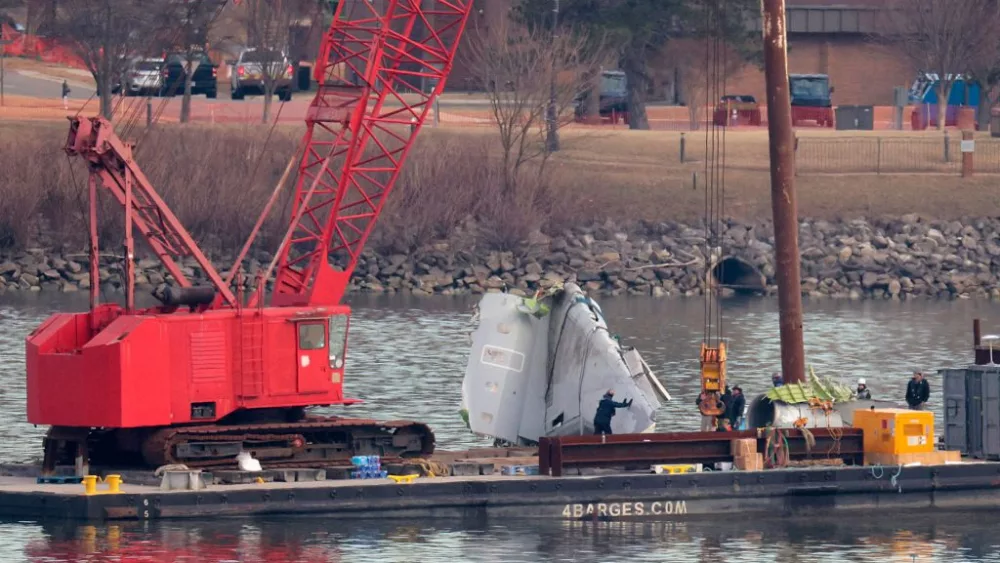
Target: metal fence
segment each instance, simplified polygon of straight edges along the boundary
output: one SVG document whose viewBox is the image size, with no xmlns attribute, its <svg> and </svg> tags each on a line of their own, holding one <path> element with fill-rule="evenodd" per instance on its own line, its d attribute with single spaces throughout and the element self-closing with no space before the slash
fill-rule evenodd
<svg viewBox="0 0 1000 563">
<path fill-rule="evenodd" d="M 873 174 L 924 173 L 947 173 L 960 174 L 962 163 L 961 140 L 958 134 L 920 137 L 868 136 L 826 138 L 818 137 L 798 137 L 796 144 L 796 169 L 798 174 L 827 174 L 850 173 Z M 976 173 L 1000 173 L 1000 139 L 980 138 L 975 140 L 974 169 Z"/>
</svg>

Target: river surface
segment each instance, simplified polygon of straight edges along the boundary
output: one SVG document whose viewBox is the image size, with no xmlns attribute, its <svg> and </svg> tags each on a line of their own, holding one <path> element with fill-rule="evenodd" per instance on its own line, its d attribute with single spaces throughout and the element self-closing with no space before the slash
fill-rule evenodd
<svg viewBox="0 0 1000 563">
<path fill-rule="evenodd" d="M 745 522 L 736 514 L 720 514 L 718 519 L 674 524 L 577 524 L 494 521 L 346 523 L 318 518 L 86 526 L 24 522 L 0 523 L 0 561 L 261 561 L 302 562 L 335 561 L 714 561 L 1000 561 L 1000 540 L 993 529 L 994 514 L 971 518 L 948 515 L 876 517 L 793 522 L 780 519 Z M 460 392 L 472 327 L 470 298 L 355 298 L 345 387 L 349 395 L 364 399 L 367 403 L 334 412 L 385 419 L 406 418 L 430 422 L 442 450 L 487 445 L 487 441 L 470 435 L 459 415 Z M 1000 332 L 1000 304 L 967 300 L 894 302 L 806 301 L 805 334 L 808 362 L 818 373 L 850 382 L 865 376 L 875 398 L 902 400 L 909 374 L 918 369 L 931 373 L 931 404 L 941 433 L 940 381 L 934 374 L 937 369 L 970 363 L 972 318 L 983 318 L 985 333 Z M 699 419 L 691 413 L 698 386 L 698 349 L 704 331 L 704 303 L 697 299 L 618 298 L 600 301 L 612 330 L 640 350 L 674 398 L 658 415 L 660 429 L 697 429 Z M 39 295 L 14 298 L 0 298 L 0 463 L 39 459 L 42 430 L 25 423 L 24 338 L 49 312 L 86 309 L 86 301 L 75 295 L 57 299 Z M 741 384 L 748 395 L 767 389 L 772 371 L 780 371 L 777 302 L 769 299 L 730 299 L 724 305 L 724 334 L 729 340 L 729 381 Z"/>
</svg>

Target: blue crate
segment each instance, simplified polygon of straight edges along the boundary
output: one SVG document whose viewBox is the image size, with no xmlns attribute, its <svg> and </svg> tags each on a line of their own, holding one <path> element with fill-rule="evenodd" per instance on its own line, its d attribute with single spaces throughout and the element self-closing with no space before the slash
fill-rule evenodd
<svg viewBox="0 0 1000 563">
<path fill-rule="evenodd" d="M 38 484 L 78 484 L 82 483 L 83 477 L 79 476 L 66 476 L 64 475 L 60 476 L 55 475 L 51 476 L 41 476 L 37 477 L 36 482 Z"/>
<path fill-rule="evenodd" d="M 361 470 L 352 471 L 350 474 L 351 479 L 383 479 L 388 478 L 388 472 L 384 470 L 361 469 Z"/>
<path fill-rule="evenodd" d="M 353 465 L 360 470 L 366 469 L 377 470 L 375 471 L 381 470 L 380 456 L 354 456 L 351 460 L 352 465 Z"/>
<path fill-rule="evenodd" d="M 526 476 L 539 475 L 539 467 L 536 465 L 510 465 L 510 466 L 501 466 L 501 474 L 507 476 Z"/>
</svg>

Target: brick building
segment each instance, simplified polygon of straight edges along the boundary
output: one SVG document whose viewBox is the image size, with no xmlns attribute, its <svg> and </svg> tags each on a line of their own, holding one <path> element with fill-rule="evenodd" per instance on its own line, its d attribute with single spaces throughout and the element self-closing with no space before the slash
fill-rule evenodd
<svg viewBox="0 0 1000 563">
<path fill-rule="evenodd" d="M 886 0 L 788 0 L 789 73 L 815 73 L 828 74 L 835 89 L 834 103 L 845 105 L 891 105 L 894 86 L 910 86 L 917 71 L 899 54 L 873 40 L 878 31 L 876 12 L 886 4 Z M 652 61 L 655 80 L 650 93 L 650 99 L 680 104 L 685 102 L 679 82 L 681 73 L 665 58 Z M 476 10 L 470 18 L 468 33 L 475 33 L 476 27 L 488 29 L 490 22 L 506 16 L 513 0 L 476 0 Z M 748 66 L 728 80 L 727 88 L 730 94 L 750 94 L 764 100 L 764 79 L 762 70 Z M 449 90 L 468 89 L 473 85 L 466 61 L 459 56 L 449 82 Z"/>
<path fill-rule="evenodd" d="M 834 103 L 840 105 L 891 105 L 893 101 L 893 89 L 897 86 L 910 86 L 916 76 L 916 69 L 894 49 L 872 40 L 878 32 L 877 10 L 886 4 L 885 0 L 788 0 L 789 73 L 827 73 L 834 88 Z M 754 68 L 747 68 L 727 82 L 731 94 L 748 93 L 764 99 L 764 78 L 761 70 Z"/>
</svg>

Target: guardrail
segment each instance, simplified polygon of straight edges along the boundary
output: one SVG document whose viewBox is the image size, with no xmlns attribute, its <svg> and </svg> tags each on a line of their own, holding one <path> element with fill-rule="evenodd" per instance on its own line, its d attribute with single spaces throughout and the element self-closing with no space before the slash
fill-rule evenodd
<svg viewBox="0 0 1000 563">
<path fill-rule="evenodd" d="M 835 137 L 801 136 L 797 139 L 796 160 L 796 172 L 801 175 L 814 174 L 912 174 L 916 173 L 961 174 L 963 169 L 962 134 L 952 131 L 939 136 L 931 134 L 915 136 L 839 136 Z M 974 142 L 975 173 L 1000 173 L 1000 139 L 979 137 Z"/>
<path fill-rule="evenodd" d="M 765 453 L 767 437 L 764 429 L 749 431 L 640 434 L 550 437 L 544 437 L 539 440 L 539 471 L 541 475 L 562 476 L 567 469 L 594 468 L 605 468 L 645 470 L 656 464 L 691 463 L 707 464 L 733 461 L 730 442 L 735 439 L 757 439 L 757 452 Z M 863 463 L 863 434 L 860 428 L 813 428 L 808 430 L 816 442 L 810 445 L 803 431 L 796 429 L 779 429 L 786 442 L 790 460 L 841 460 L 846 463 L 858 465 Z"/>
</svg>

